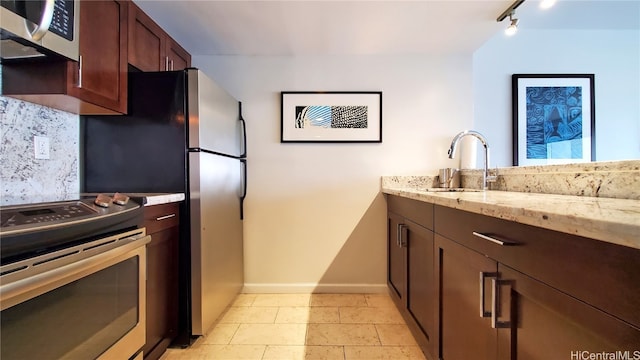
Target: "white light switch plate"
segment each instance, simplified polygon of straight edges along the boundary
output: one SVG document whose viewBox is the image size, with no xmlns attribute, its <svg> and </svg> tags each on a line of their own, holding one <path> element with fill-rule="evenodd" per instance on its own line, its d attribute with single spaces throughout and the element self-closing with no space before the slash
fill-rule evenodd
<svg viewBox="0 0 640 360">
<path fill-rule="evenodd" d="M 38 136 L 34 136 L 35 159 L 50 159 L 50 142 L 49 137 Z"/>
</svg>

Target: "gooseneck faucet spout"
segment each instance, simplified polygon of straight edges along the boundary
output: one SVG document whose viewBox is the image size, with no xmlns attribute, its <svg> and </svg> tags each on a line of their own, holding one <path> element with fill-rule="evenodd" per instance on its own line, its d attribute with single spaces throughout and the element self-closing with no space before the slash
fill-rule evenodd
<svg viewBox="0 0 640 360">
<path fill-rule="evenodd" d="M 489 176 L 489 146 L 487 141 L 485 137 L 480 133 L 476 131 L 472 130 L 466 130 L 457 134 L 452 140 L 448 153 L 450 159 L 453 159 L 454 157 L 458 142 L 465 136 L 474 136 L 480 141 L 484 148 L 484 161 L 483 184 L 483 190 L 488 190 L 488 182 L 496 182 L 496 176 Z"/>
</svg>

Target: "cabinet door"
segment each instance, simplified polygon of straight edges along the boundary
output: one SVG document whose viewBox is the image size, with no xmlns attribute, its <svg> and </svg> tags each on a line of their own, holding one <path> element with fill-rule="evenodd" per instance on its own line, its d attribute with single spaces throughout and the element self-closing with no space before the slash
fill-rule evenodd
<svg viewBox="0 0 640 360">
<path fill-rule="evenodd" d="M 437 355 L 439 359 L 450 360 L 489 359 L 495 359 L 496 355 L 497 339 L 496 330 L 491 328 L 489 314 L 483 310 L 483 317 L 479 316 L 482 304 L 490 304 L 490 291 L 484 291 L 490 281 L 481 281 L 480 273 L 489 275 L 497 273 L 497 263 L 491 259 L 481 254 L 436 234 L 435 238 L 436 264 L 436 278 L 439 279 L 437 321 L 440 327 Z"/>
<path fill-rule="evenodd" d="M 100 0 L 98 1 L 82 1 L 80 7 L 80 57 L 78 62 L 69 62 L 68 66 L 73 69 L 67 73 L 74 78 L 68 80 L 68 93 L 82 100 L 125 114 L 127 110 L 127 23 L 128 1 L 112 0 Z"/>
<path fill-rule="evenodd" d="M 147 282 L 146 321 L 146 339 L 143 351 L 145 359 L 158 359 L 177 335 L 178 327 L 178 263 L 179 229 L 179 203 L 174 203 L 145 207 L 145 227 L 152 240 L 147 246 Z"/>
<path fill-rule="evenodd" d="M 408 263 L 407 265 L 408 277 L 407 281 L 408 285 L 407 293 L 408 297 L 407 308 L 420 327 L 427 339 L 430 340 L 432 334 L 434 313 L 433 302 L 435 295 L 434 291 L 433 264 L 434 235 L 433 232 L 407 220 L 408 225 L 407 240 L 407 249 Z"/>
<path fill-rule="evenodd" d="M 182 70 L 191 66 L 191 55 L 175 41 L 171 37 L 167 36 L 165 51 L 166 61 L 166 69 L 170 71 L 177 70 Z"/>
<path fill-rule="evenodd" d="M 498 330 L 499 360 L 569 359 L 592 359 L 589 354 L 612 353 L 620 351 L 624 355 L 628 350 L 627 357 L 615 357 L 622 359 L 640 359 L 640 330 L 604 312 L 506 266 L 499 264 L 500 278 L 507 281 L 506 285 L 500 287 L 499 290 L 503 321 L 509 322 L 506 327 Z"/>
<path fill-rule="evenodd" d="M 407 258 L 406 248 L 401 242 L 403 236 L 402 232 L 406 231 L 403 218 L 393 213 L 388 213 L 388 220 L 388 285 L 392 290 L 393 294 L 403 307 L 406 307 L 407 300 L 406 297 L 406 290 L 407 268 L 406 269 Z"/>
<path fill-rule="evenodd" d="M 142 71 L 158 71 L 165 70 L 165 63 L 163 60 L 166 37 L 165 32 L 147 15 L 136 5 L 130 1 L 129 8 L 128 59 L 128 63 Z"/>
<path fill-rule="evenodd" d="M 146 325 L 146 341 L 143 350 L 146 359 L 152 353 L 162 354 L 173 338 L 177 335 L 178 319 L 178 266 L 177 262 L 179 230 L 177 226 L 152 234 L 152 240 L 147 246 L 147 292 Z M 162 347 L 157 351 L 151 351 L 158 346 Z"/>
</svg>

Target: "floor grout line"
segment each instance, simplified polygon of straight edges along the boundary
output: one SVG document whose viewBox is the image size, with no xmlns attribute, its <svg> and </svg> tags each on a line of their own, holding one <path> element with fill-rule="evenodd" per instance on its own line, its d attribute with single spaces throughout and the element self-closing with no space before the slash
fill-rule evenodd
<svg viewBox="0 0 640 360">
<path fill-rule="evenodd" d="M 401 323 L 393 319 L 395 306 L 389 306 L 383 297 L 373 297 L 367 298 L 366 294 L 347 296 L 339 296 L 333 299 L 329 296 L 323 296 L 315 299 L 311 296 L 304 302 L 297 301 L 294 296 L 286 296 L 279 298 L 273 295 L 262 297 L 258 295 L 240 300 L 237 304 L 243 306 L 233 306 L 228 309 L 223 316 L 233 308 L 235 318 L 228 318 L 238 323 L 217 323 L 206 336 L 212 336 L 217 326 L 228 326 L 217 335 L 214 343 L 204 343 L 206 337 L 199 338 L 198 348 L 194 348 L 192 354 L 199 358 L 214 358 L 227 359 L 234 358 L 228 351 L 254 352 L 250 358 L 264 360 L 285 354 L 297 354 L 294 359 L 301 359 L 307 356 L 326 356 L 348 360 L 349 354 L 361 357 L 365 354 L 374 354 L 399 354 L 417 356 L 416 347 L 421 354 L 417 344 L 393 345 L 394 339 L 388 346 L 382 343 L 381 326 L 392 325 L 407 325 L 403 318 Z M 271 339 L 287 339 L 302 338 L 303 344 L 290 344 L 269 343 L 242 344 L 243 339 L 247 339 L 247 329 L 256 325 L 254 332 L 254 340 L 263 341 Z M 354 337 L 347 335 L 342 344 L 329 344 L 342 336 L 330 329 L 335 325 L 347 326 L 334 330 L 345 334 L 356 329 L 369 329 Z M 332 340 L 326 345 L 308 345 L 311 327 L 316 329 L 313 336 L 328 336 Z M 287 334 L 279 334 L 274 338 L 269 334 L 262 340 L 259 332 L 278 330 L 296 329 L 296 325 L 300 330 Z M 188 359 L 189 355 L 189 348 L 178 352 L 173 352 L 162 360 Z M 312 319 L 313 308 L 336 308 L 338 323 L 333 322 L 336 315 L 326 315 L 325 310 L 316 313 Z M 273 318 L 265 318 L 262 309 L 276 308 Z M 367 344 L 350 344 L 353 339 L 369 339 Z M 270 322 L 253 322 L 256 316 Z M 406 337 L 401 337 L 398 343 L 408 343 Z M 227 355 L 217 355 L 220 351 L 227 352 Z M 242 327 L 244 333 L 236 339 Z M 230 336 L 230 326 L 235 326 Z M 307 319 L 300 317 L 306 312 Z M 385 333 L 391 331 L 386 327 Z M 318 343 L 318 337 L 313 341 Z M 282 316 L 281 322 L 277 321 Z"/>
</svg>

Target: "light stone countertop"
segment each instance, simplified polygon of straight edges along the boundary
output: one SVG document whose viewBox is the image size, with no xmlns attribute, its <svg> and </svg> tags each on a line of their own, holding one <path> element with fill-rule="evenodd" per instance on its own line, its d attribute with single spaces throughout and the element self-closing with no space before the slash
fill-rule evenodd
<svg viewBox="0 0 640 360">
<path fill-rule="evenodd" d="M 427 192 L 423 187 L 412 185 L 395 185 L 383 182 L 382 193 L 395 195 L 516 222 L 590 238 L 634 248 L 640 250 L 640 201 L 632 199 L 624 199 L 533 193 L 506 191 L 462 192 Z"/>
<path fill-rule="evenodd" d="M 143 198 L 144 206 L 150 206 L 178 202 L 185 200 L 185 193 L 124 193 L 128 196 L 138 198 Z"/>
</svg>

